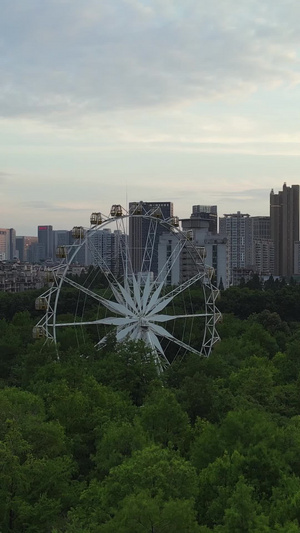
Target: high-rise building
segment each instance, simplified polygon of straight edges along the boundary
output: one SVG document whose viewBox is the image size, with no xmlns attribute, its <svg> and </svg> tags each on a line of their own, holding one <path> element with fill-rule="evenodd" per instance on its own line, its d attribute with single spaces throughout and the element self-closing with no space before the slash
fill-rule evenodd
<svg viewBox="0 0 300 533">
<path fill-rule="evenodd" d="M 52 225 L 44 225 L 42 226 L 38 226 L 38 239 L 39 261 L 53 260 L 53 229 Z"/>
<path fill-rule="evenodd" d="M 88 264 L 100 265 L 103 270 L 112 271 L 113 249 L 114 245 L 113 240 L 114 237 L 111 229 L 107 228 L 102 230 L 98 230 L 90 236 L 89 243 Z"/>
<path fill-rule="evenodd" d="M 18 259 L 22 262 L 26 261 L 25 260 L 25 237 L 23 236 L 16 236 L 16 249 L 18 257 Z"/>
<path fill-rule="evenodd" d="M 151 231 L 150 221 L 137 215 L 129 218 L 129 247 L 133 272 L 136 273 L 141 271 L 143 260 L 145 250 L 149 243 L 149 234 Z M 129 202 L 129 212 L 132 213 L 137 212 L 137 205 L 140 214 L 146 215 L 151 215 L 159 210 L 162 214 L 162 218 L 167 219 L 173 216 L 173 202 Z M 168 231 L 159 225 L 153 239 L 153 253 L 149 267 L 149 270 L 153 272 L 156 276 L 158 273 L 158 245 L 159 239 L 162 234 Z"/>
<path fill-rule="evenodd" d="M 32 257 L 31 250 L 31 246 L 37 243 L 38 239 L 36 236 L 17 236 L 16 239 L 16 248 L 19 260 L 22 262 L 34 262 Z"/>
<path fill-rule="evenodd" d="M 252 244 L 252 249 L 253 271 L 263 276 L 270 276 L 274 271 L 274 244 L 273 240 L 269 239 L 263 239 L 259 240 L 254 240 Z"/>
<path fill-rule="evenodd" d="M 299 276 L 300 274 L 300 242 L 298 241 L 297 240 L 294 244 L 294 267 L 293 274 L 296 274 L 294 275 Z"/>
<path fill-rule="evenodd" d="M 250 218 L 250 237 L 249 242 L 251 255 L 249 264 L 254 272 L 264 276 L 269 276 L 274 270 L 274 244 L 271 238 L 270 216 L 255 216 Z"/>
<path fill-rule="evenodd" d="M 291 277 L 294 272 L 294 268 L 295 258 L 294 254 L 295 250 L 295 243 L 299 241 L 299 216 L 300 208 L 299 204 L 300 200 L 299 189 L 299 185 L 288 186 L 284 182 L 283 189 L 276 194 L 272 188 L 270 195 L 270 209 L 271 231 L 271 237 L 274 242 L 274 274 L 278 276 L 287 277 Z"/>
<path fill-rule="evenodd" d="M 251 224 L 251 229 L 252 239 L 255 240 L 269 240 L 271 237 L 270 216 L 252 216 L 251 218 L 250 216 Z"/>
<path fill-rule="evenodd" d="M 165 233 L 160 236 L 158 246 L 158 281 L 170 286 L 177 285 L 180 281 L 181 278 L 180 273 L 180 257 L 177 252 L 178 246 L 178 238 L 176 235 L 169 233 Z"/>
<path fill-rule="evenodd" d="M 224 216 L 219 218 L 219 226 L 220 234 L 228 236 L 228 271 L 230 278 L 230 283 L 234 284 L 234 271 L 239 271 L 248 267 L 251 263 L 251 222 L 249 214 L 244 214 L 239 211 L 237 213 L 229 214 L 224 214 Z"/>
<path fill-rule="evenodd" d="M 209 225 L 208 229 L 212 234 L 216 234 L 217 232 L 218 220 L 217 211 L 217 207 L 216 205 L 212 206 L 202 205 L 196 205 L 192 206 L 192 213 L 190 218 L 193 219 L 193 224 L 195 221 L 195 219 L 202 220 L 207 220 L 209 221 Z"/>
<path fill-rule="evenodd" d="M 16 254 L 16 233 L 15 229 L 11 228 L 0 228 L 0 251 L 2 260 L 12 260 L 15 258 Z"/>
<path fill-rule="evenodd" d="M 80 264 L 98 266 L 104 271 L 110 272 L 117 277 L 123 274 L 123 253 L 128 245 L 128 236 L 117 230 L 112 231 L 110 227 L 103 230 L 99 229 L 90 235 L 90 236 L 83 244 L 79 252 L 75 257 L 76 262 L 80 262 Z"/>
<path fill-rule="evenodd" d="M 57 258 L 56 251 L 57 253 L 57 248 L 63 246 L 69 246 L 72 242 L 72 232 L 69 230 L 53 230 L 52 234 L 53 244 L 53 250 L 52 255 L 54 260 L 59 260 L 59 258 Z"/>
<path fill-rule="evenodd" d="M 192 232 L 192 238 L 190 246 L 183 250 L 181 257 L 181 280 L 185 281 L 197 273 L 197 258 L 195 254 L 201 257 L 203 261 L 214 269 L 215 283 L 218 286 L 223 284 L 224 288 L 228 287 L 229 281 L 227 265 L 227 239 L 226 235 L 221 235 L 216 232 L 216 221 L 214 217 L 212 218 L 203 216 L 205 206 L 193 206 L 193 211 L 189 219 L 181 219 L 183 231 Z M 207 213 L 217 215 L 217 206 L 207 206 Z"/>
</svg>

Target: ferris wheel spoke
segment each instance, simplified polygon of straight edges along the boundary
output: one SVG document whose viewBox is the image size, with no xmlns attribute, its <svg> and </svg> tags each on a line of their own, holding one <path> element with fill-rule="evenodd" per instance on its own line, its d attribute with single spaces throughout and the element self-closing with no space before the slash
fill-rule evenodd
<svg viewBox="0 0 300 533">
<path fill-rule="evenodd" d="M 97 325 L 98 323 L 98 321 L 96 320 L 94 321 L 83 321 L 67 322 L 63 323 L 59 322 L 56 322 L 56 327 L 66 327 L 81 326 L 79 327 L 90 325 Z"/>
<path fill-rule="evenodd" d="M 160 326 L 157 324 L 151 323 L 150 326 L 151 332 L 152 330 L 155 334 L 165 338 L 172 339 L 173 339 L 173 335 L 171 333 L 161 326 Z"/>
<path fill-rule="evenodd" d="M 189 345 L 180 340 L 175 337 L 172 336 L 172 342 L 183 348 L 188 352 L 201 356 L 202 354 L 203 353 L 198 350 L 197 350 Z"/>
<path fill-rule="evenodd" d="M 129 335 L 131 339 L 132 337 L 132 332 L 134 332 L 135 324 L 131 324 L 131 325 L 124 327 L 120 326 L 117 328 L 116 339 L 117 342 L 121 342 L 123 340 Z M 97 347 L 100 346 L 105 345 L 109 337 L 109 335 L 104 335 L 98 342 L 95 346 Z M 125 323 L 128 324 L 128 322 Z"/>
<path fill-rule="evenodd" d="M 122 294 L 121 287 L 118 286 L 118 290 L 115 285 L 111 284 L 110 283 L 110 287 L 115 298 L 117 302 L 124 305 L 125 303 L 125 301 Z"/>
<path fill-rule="evenodd" d="M 149 330 L 148 334 L 151 342 L 152 346 L 156 348 L 161 355 L 166 359 L 164 351 L 157 337 L 153 331 Z"/>
<path fill-rule="evenodd" d="M 92 255 L 95 254 L 93 257 L 96 258 L 96 266 L 98 266 L 105 277 L 108 283 L 113 291 L 113 287 L 118 285 L 118 281 L 116 277 L 109 266 L 101 255 L 99 251 L 96 247 L 94 243 L 90 240 L 89 242 L 88 240 L 88 247 Z"/>
<path fill-rule="evenodd" d="M 136 341 L 141 340 L 140 330 L 137 326 L 132 332 L 130 336 L 133 341 Z"/>
<path fill-rule="evenodd" d="M 194 276 L 177 287 L 173 290 L 169 292 L 164 296 L 160 297 L 157 301 L 162 302 L 168 299 L 171 301 L 178 295 L 183 292 L 200 280 L 205 276 L 205 273 L 201 272 L 202 273 L 198 273 Z M 150 301 L 147 307 L 148 313 L 151 309 L 151 305 L 154 302 Z M 163 286 L 163 282 L 161 285 Z"/>
<path fill-rule="evenodd" d="M 151 287 L 150 276 L 150 272 L 148 272 L 146 277 L 143 294 L 142 297 L 142 307 L 145 311 L 151 292 Z"/>
<path fill-rule="evenodd" d="M 132 318 L 136 316 L 135 314 L 128 309 L 125 305 L 102 298 L 101 302 L 107 309 L 117 314 L 124 316 L 128 316 Z"/>
<path fill-rule="evenodd" d="M 161 282 L 151 296 L 149 303 L 146 305 L 145 312 L 147 312 L 147 313 L 151 310 L 154 305 L 156 305 L 159 300 L 159 296 L 164 286 L 164 282 Z M 155 284 L 152 284 L 152 288 L 153 286 Z"/>
<path fill-rule="evenodd" d="M 114 302 L 110 300 L 104 298 L 83 286 L 79 284 L 68 278 L 63 279 L 72 286 L 85 293 L 98 301 L 108 309 L 111 311 L 121 315 L 125 315 L 135 316 L 133 312 L 129 310 L 126 304 L 130 300 L 123 302 L 125 303 L 120 303 L 120 301 Z M 112 284 L 111 289 L 116 297 L 116 289 Z M 127 296 L 128 298 L 128 294 L 126 292 Z"/>
<path fill-rule="evenodd" d="M 129 324 L 133 324 L 137 322 L 136 318 L 132 318 L 124 317 L 125 318 L 117 317 L 106 317 L 108 318 L 100 319 L 95 321 L 96 324 L 111 325 L 120 326 L 124 326 Z"/>
<path fill-rule="evenodd" d="M 67 277 L 64 277 L 63 280 L 66 283 L 72 286 L 77 289 L 81 292 L 83 292 L 89 296 L 93 298 L 101 303 L 104 299 L 101 296 L 87 288 L 79 284 L 73 280 Z"/>
<path fill-rule="evenodd" d="M 97 325 L 105 325 L 124 326 L 130 324 L 136 323 L 136 319 L 131 319 L 127 317 L 122 318 L 120 317 L 108 317 L 108 318 L 92 320 L 90 321 L 85 321 L 63 322 L 56 322 L 56 327 L 80 326 Z"/>
<path fill-rule="evenodd" d="M 120 328 L 118 332 L 117 331 L 116 340 L 119 342 L 123 340 L 131 334 L 136 327 L 136 324 L 132 324 L 128 326 L 121 329 Z"/>
<path fill-rule="evenodd" d="M 140 309 L 140 290 L 138 286 L 136 281 L 135 274 L 132 274 L 132 277 L 135 289 L 134 290 L 134 298 L 133 300 L 132 295 L 129 287 L 129 285 L 127 290 L 120 284 L 118 284 L 118 287 L 124 299 L 124 303 L 128 305 L 132 308 L 132 310 L 136 311 L 137 307 L 137 303 Z"/>
<path fill-rule="evenodd" d="M 74 281 L 69 278 L 65 277 L 64 281 L 80 291 L 95 299 L 103 305 L 109 310 L 118 314 L 125 315 L 130 314 L 128 315 L 135 316 L 124 304 L 118 302 L 114 302 L 106 299 Z"/>
<path fill-rule="evenodd" d="M 125 227 L 124 217 L 122 217 L 116 220 L 117 231 L 122 238 L 120 239 L 118 236 L 118 242 L 119 246 L 117 248 L 120 254 L 124 279 L 127 280 L 129 274 L 131 275 L 133 271 L 131 259 L 131 255 L 129 250 L 128 227 Z M 126 221 L 129 219 L 126 217 Z"/>
<path fill-rule="evenodd" d="M 159 273 L 157 277 L 159 281 L 161 281 L 165 282 L 168 276 L 172 270 L 175 264 L 179 259 L 181 253 L 185 245 L 185 241 L 186 240 L 182 239 L 177 241 L 177 243 L 170 256 L 164 266 Z"/>
<path fill-rule="evenodd" d="M 135 307 L 137 306 L 140 311 L 141 308 L 141 304 L 142 306 L 141 299 L 141 291 L 140 286 L 137 282 L 135 274 L 133 272 L 132 276 L 133 284 L 134 298 L 136 303 Z"/>
<path fill-rule="evenodd" d="M 210 316 L 210 314 L 208 313 L 194 313 L 196 314 L 176 315 L 155 315 L 149 316 L 149 320 L 150 320 L 154 322 L 165 322 L 173 320 L 182 318 L 184 319 L 188 318 L 205 317 Z"/>
<path fill-rule="evenodd" d="M 94 262 L 94 264 L 100 268 L 102 273 L 105 275 L 106 279 L 110 280 L 108 276 L 107 278 L 107 272 L 108 272 L 112 275 L 110 270 L 105 260 L 96 247 L 94 243 L 91 239 L 87 239 L 87 246 L 93 258 Z M 95 233 L 93 231 L 92 237 Z"/>
<path fill-rule="evenodd" d="M 158 220 L 154 219 L 150 216 L 146 241 L 142 261 L 141 268 L 141 272 L 150 272 L 152 265 L 154 248 L 157 232 Z"/>
<path fill-rule="evenodd" d="M 151 307 L 153 308 L 149 310 L 151 311 L 148 311 L 147 316 L 151 319 L 153 314 L 154 315 L 157 314 L 170 304 L 170 303 L 173 299 L 173 297 L 169 297 L 171 298 L 160 299 L 156 304 Z"/>
<path fill-rule="evenodd" d="M 174 343 L 185 349 L 187 351 L 189 351 L 198 355 L 201 355 L 201 352 L 200 352 L 189 345 L 180 340 L 175 337 L 164 328 L 155 324 L 151 324 L 151 330 L 156 334 L 162 337 L 166 338 L 170 340 Z"/>
<path fill-rule="evenodd" d="M 133 311 L 136 309 L 136 306 L 129 291 L 126 291 L 124 287 L 122 287 L 122 285 L 118 283 L 118 288 L 122 296 L 123 302 L 122 300 L 123 305 L 127 306 L 129 305 Z M 119 303 L 121 303 L 120 301 Z"/>
</svg>

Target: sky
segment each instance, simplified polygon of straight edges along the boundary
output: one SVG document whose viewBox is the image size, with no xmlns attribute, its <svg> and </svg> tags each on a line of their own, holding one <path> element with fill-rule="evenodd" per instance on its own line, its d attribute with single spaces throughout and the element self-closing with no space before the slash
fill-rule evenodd
<svg viewBox="0 0 300 533">
<path fill-rule="evenodd" d="M 69 229 L 76 225 L 88 226 L 91 212 L 96 210 L 108 215 L 112 204 L 127 206 L 129 201 L 174 201 L 175 215 L 188 218 L 195 204 L 218 205 L 218 215 L 239 211 L 253 215 L 269 215 L 269 194 L 272 187 L 277 193 L 285 182 L 289 185 L 300 183 L 300 0 L 2 0 L 0 23 L 0 169 L 1 227 L 14 227 L 19 235 L 37 235 L 37 225 L 52 224 L 55 229 Z"/>
</svg>

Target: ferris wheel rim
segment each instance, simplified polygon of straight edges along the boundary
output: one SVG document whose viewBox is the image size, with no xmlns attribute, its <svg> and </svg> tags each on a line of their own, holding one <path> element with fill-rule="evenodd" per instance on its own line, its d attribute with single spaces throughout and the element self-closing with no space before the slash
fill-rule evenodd
<svg viewBox="0 0 300 533">
<path fill-rule="evenodd" d="M 56 322 L 57 309 L 60 293 L 63 286 L 67 279 L 67 273 L 71 264 L 79 251 L 96 232 L 113 223 L 117 223 L 120 219 L 129 220 L 131 217 L 155 221 L 156 224 L 160 224 L 179 238 L 186 244 L 188 241 L 186 234 L 179 228 L 173 226 L 168 219 L 158 219 L 146 213 L 140 214 L 125 213 L 122 217 L 112 216 L 107 217 L 101 224 L 97 224 L 85 229 L 85 236 L 80 242 L 69 246 L 70 251 L 67 255 L 66 260 L 56 267 L 56 285 L 53 291 L 55 298 L 50 320 L 49 321 L 47 316 L 46 324 L 47 330 L 52 326 L 52 339 L 57 342 L 56 332 L 58 328 L 62 326 Z M 216 325 L 221 315 L 215 305 L 218 289 L 211 283 L 211 279 L 208 275 L 205 280 L 202 280 L 202 288 L 204 296 L 205 306 L 205 313 L 202 314 L 205 318 L 205 326 L 201 350 L 197 352 L 200 355 L 208 356 L 214 344 L 220 339 L 216 329 Z M 204 271 L 203 278 L 209 268 L 202 259 L 201 265 Z M 196 251 L 195 245 L 189 241 L 189 246 Z M 210 293 L 207 299 L 205 289 Z M 80 285 L 82 291 L 85 292 L 85 288 Z M 195 351 L 190 345 L 190 351 Z"/>
</svg>

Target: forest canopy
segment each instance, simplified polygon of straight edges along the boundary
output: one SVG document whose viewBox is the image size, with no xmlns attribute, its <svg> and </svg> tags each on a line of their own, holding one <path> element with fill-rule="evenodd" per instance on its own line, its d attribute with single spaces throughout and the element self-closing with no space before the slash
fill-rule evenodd
<svg viewBox="0 0 300 533">
<path fill-rule="evenodd" d="M 208 359 L 191 354 L 175 361 L 160 374 L 150 351 L 141 343 L 128 342 L 117 344 L 112 336 L 104 348 L 96 350 L 91 341 L 78 346 L 76 336 L 66 333 L 59 346 L 31 339 L 32 328 L 38 320 L 34 305 L 36 293 L 0 294 L 0 529 L 2 533 L 110 533 L 257 533 L 272 532 L 293 533 L 300 530 L 300 286 L 293 284 L 271 282 L 267 286 L 254 285 L 231 288 L 223 292 L 218 304 L 223 314 L 223 322 L 218 326 L 221 339 Z M 72 300 L 69 294 L 64 313 Z"/>
</svg>

